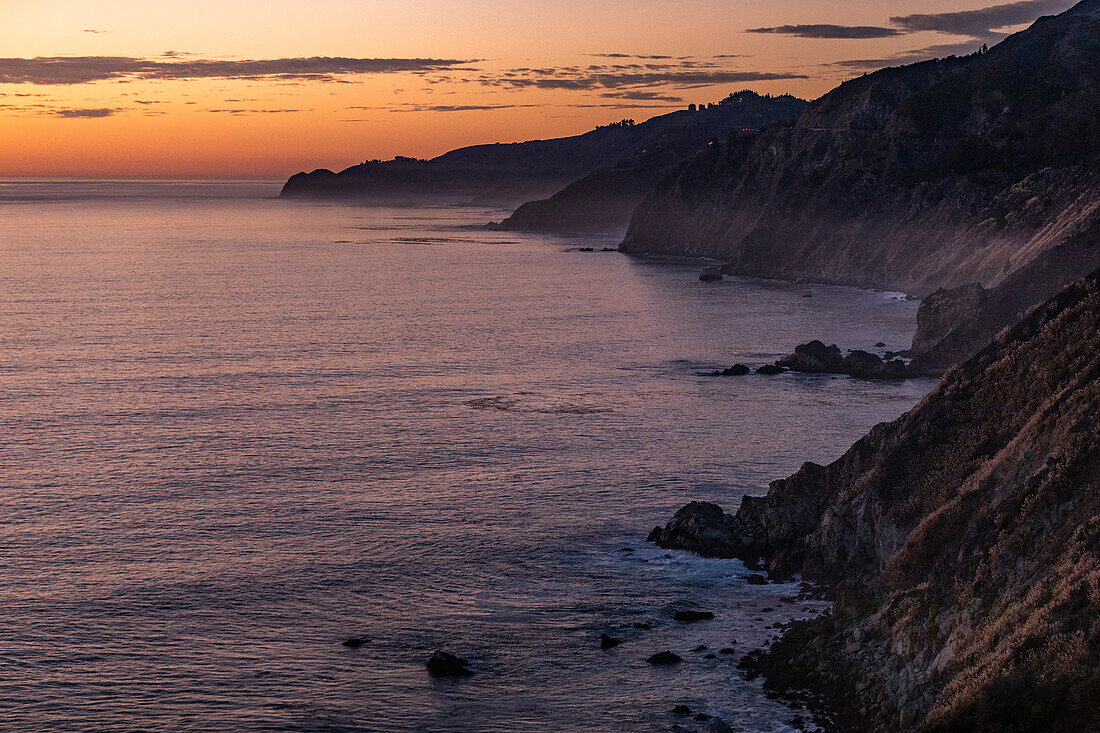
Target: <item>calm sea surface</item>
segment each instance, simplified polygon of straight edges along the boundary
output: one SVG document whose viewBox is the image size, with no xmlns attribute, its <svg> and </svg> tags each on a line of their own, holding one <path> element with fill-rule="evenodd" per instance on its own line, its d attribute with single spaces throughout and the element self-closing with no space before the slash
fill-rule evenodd
<svg viewBox="0 0 1100 733">
<path fill-rule="evenodd" d="M 731 507 L 809 460 L 831 461 L 875 423 L 896 418 L 932 386 L 926 380 L 895 384 L 816 376 L 705 378 L 700 373 L 737 362 L 758 366 L 815 337 L 850 347 L 905 347 L 914 328 L 915 304 L 884 293 L 735 279 L 703 285 L 696 266 L 661 264 L 574 248 L 613 246 L 615 241 L 487 232 L 477 226 L 503 212 L 467 208 L 385 209 L 281 202 L 272 184 L 0 183 L 0 730 L 646 731 L 701 725 L 668 713 L 678 703 L 725 718 L 737 731 L 780 731 L 794 714 L 739 676 L 734 663 L 770 633 L 764 627 L 808 606 L 780 602 L 796 585 L 747 586 L 741 564 L 661 551 L 643 542 L 647 531 L 692 498 Z M 432 680 L 423 661 L 439 647 L 465 656 L 479 673 L 467 680 Z M 686 626 L 672 621 L 674 610 L 714 610 L 717 620 Z M 644 658 L 668 648 L 686 658 L 677 668 L 652 668 Z M 739 650 L 711 661 L 689 650 L 700 644 Z M 598 649 L 603 631 L 625 640 L 612 651 Z M 340 644 L 353 635 L 369 641 L 355 651 Z"/>
</svg>

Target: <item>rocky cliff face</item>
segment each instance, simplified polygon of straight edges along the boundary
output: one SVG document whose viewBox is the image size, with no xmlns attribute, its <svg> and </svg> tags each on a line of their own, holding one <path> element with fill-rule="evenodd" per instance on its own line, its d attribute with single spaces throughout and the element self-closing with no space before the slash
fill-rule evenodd
<svg viewBox="0 0 1100 733">
<path fill-rule="evenodd" d="M 788 95 L 775 97 L 759 95 L 750 91 L 743 91 L 731 95 L 717 104 L 696 110 L 696 124 L 671 130 L 654 139 L 637 153 L 594 171 L 546 199 L 526 203 L 499 225 L 500 229 L 567 232 L 584 231 L 611 231 L 623 233 L 639 203 L 654 190 L 663 178 L 713 140 L 725 139 L 731 133 L 750 134 L 779 123 L 792 123 L 806 107 L 806 102 Z"/>
<path fill-rule="evenodd" d="M 902 290 L 921 296 L 978 282 L 985 289 L 994 288 L 1044 254 L 1096 227 L 1100 208 L 1100 0 L 1086 0 L 1060 16 L 1044 18 L 984 53 L 883 70 L 845 83 L 812 104 L 791 129 L 774 129 L 749 141 L 738 136 L 706 150 L 668 178 L 637 209 L 622 247 L 625 251 L 706 256 L 724 260 L 728 271 L 747 275 L 811 280 Z M 1100 265 L 1094 253 L 1070 248 L 1061 254 L 1087 258 L 1046 265 L 1073 274 L 1044 293 L 1044 298 Z M 942 340 L 956 324 L 927 337 Z"/>
<path fill-rule="evenodd" d="M 430 160 L 399 158 L 389 161 L 369 161 L 336 173 L 326 169 L 293 175 L 282 189 L 282 197 L 340 198 L 372 201 L 422 203 L 428 202 L 473 203 L 514 207 L 528 200 L 544 198 L 598 170 L 615 170 L 622 161 L 642 170 L 654 166 L 663 171 L 715 137 L 723 137 L 733 130 L 748 126 L 761 127 L 779 119 L 794 119 L 806 103 L 789 96 L 764 97 L 748 92 L 736 97 L 737 104 L 712 105 L 698 110 L 680 110 L 655 117 L 639 124 L 610 124 L 577 136 L 510 144 L 479 145 L 455 150 Z M 635 204 L 642 194 L 631 194 Z"/>
<path fill-rule="evenodd" d="M 848 729 L 1071 731 L 1100 730 L 1100 456 L 1100 270 L 1035 309 L 972 359 L 950 371 L 932 394 L 899 421 L 878 426 L 829 467 L 809 464 L 790 478 L 774 483 L 765 498 L 746 497 L 735 516 L 726 515 L 712 505 L 690 505 L 650 537 L 661 545 L 762 563 L 778 574 L 798 571 L 831 584 L 837 600 L 833 617 L 795 625 L 769 652 L 748 661 L 778 684 L 813 687 L 825 693 Z"/>
</svg>

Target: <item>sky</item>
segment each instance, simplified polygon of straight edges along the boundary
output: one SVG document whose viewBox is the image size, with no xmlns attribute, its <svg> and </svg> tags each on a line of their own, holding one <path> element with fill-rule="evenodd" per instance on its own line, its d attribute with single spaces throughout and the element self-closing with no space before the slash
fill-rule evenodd
<svg viewBox="0 0 1100 733">
<path fill-rule="evenodd" d="M 573 135 L 620 118 L 644 119 L 691 104 L 714 101 L 742 89 L 814 99 L 846 79 L 880 68 L 975 50 L 1073 4 L 1072 0 L 1024 0 L 1007 4 L 978 0 L 773 0 L 767 3 L 732 0 L 317 0 L 290 2 L 282 0 L 0 0 L 0 178 L 219 178 L 282 179 L 300 170 L 339 169 L 370 159 L 403 155 L 431 157 L 464 145 Z"/>
</svg>

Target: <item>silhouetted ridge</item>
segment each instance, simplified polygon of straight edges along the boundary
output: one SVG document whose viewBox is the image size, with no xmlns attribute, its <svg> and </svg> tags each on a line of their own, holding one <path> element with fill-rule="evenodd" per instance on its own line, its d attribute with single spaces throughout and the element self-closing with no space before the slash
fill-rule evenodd
<svg viewBox="0 0 1100 733">
<path fill-rule="evenodd" d="M 624 232 L 637 205 L 656 188 L 661 179 L 705 146 L 732 133 L 757 132 L 778 123 L 790 124 L 805 109 L 807 102 L 787 95 L 776 97 L 758 95 L 749 90 L 730 95 L 716 105 L 710 105 L 698 110 L 696 123 L 663 134 L 636 154 L 623 158 L 610 167 L 603 167 L 572 183 L 548 199 L 528 202 L 498 226 L 502 229 L 556 231 L 607 231 Z"/>
<path fill-rule="evenodd" d="M 738 126 L 795 117 L 805 103 L 788 96 L 772 98 L 745 92 L 738 94 L 742 104 L 709 105 L 695 110 L 678 110 L 635 125 L 632 121 L 605 125 L 578 136 L 518 143 L 479 145 L 455 150 L 428 161 L 399 157 L 391 161 L 369 161 L 336 173 L 325 169 L 293 175 L 283 187 L 282 197 L 344 198 L 369 201 L 421 203 L 438 202 L 516 206 L 529 199 L 544 197 L 597 170 L 614 166 L 621 161 L 649 161 L 652 147 L 680 159 L 713 137 L 723 137 Z"/>
</svg>

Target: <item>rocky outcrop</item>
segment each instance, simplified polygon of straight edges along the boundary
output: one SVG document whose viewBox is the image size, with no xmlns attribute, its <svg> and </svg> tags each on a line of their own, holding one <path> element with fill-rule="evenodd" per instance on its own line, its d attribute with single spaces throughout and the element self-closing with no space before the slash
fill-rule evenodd
<svg viewBox="0 0 1100 733">
<path fill-rule="evenodd" d="M 975 352 L 1015 316 L 1100 265 L 1095 248 L 1061 247 L 1095 230 L 1100 214 L 1100 0 L 1086 0 L 1060 16 L 1044 18 L 985 52 L 883 70 L 845 83 L 811 104 L 793 127 L 778 127 L 754 136 L 736 134 L 706 149 L 663 181 L 637 209 L 622 247 L 627 252 L 703 256 L 723 260 L 729 273 L 902 290 L 919 296 L 969 286 L 949 298 L 961 314 L 969 301 L 980 307 L 962 321 L 928 313 L 926 320 L 947 327 L 924 332 L 937 343 L 926 363 L 950 364 Z M 1017 292 L 1011 288 L 986 301 L 971 284 L 993 290 L 1046 256 L 1037 276 L 1048 270 L 1067 275 Z M 950 309 L 942 292 L 935 307 Z"/>
<path fill-rule="evenodd" d="M 430 674 L 435 677 L 468 677 L 473 675 L 474 671 L 469 668 L 469 663 L 464 659 L 443 651 L 435 651 L 426 662 L 426 666 Z"/>
<path fill-rule="evenodd" d="M 1099 270 L 1033 310 L 978 354 L 949 372 L 934 391 L 903 418 L 876 427 L 829 467 L 807 464 L 792 477 L 773 483 L 766 497 L 746 497 L 735 515 L 726 515 L 713 505 L 690 505 L 650 537 L 662 545 L 723 557 L 741 557 L 783 574 L 793 571 L 830 583 L 836 602 L 832 617 L 794 625 L 777 645 L 747 663 L 772 676 L 772 686 L 812 687 L 826 696 L 846 728 L 876 730 L 1095 730 L 1100 721 L 1100 551 L 1100 297 Z"/>
<path fill-rule="evenodd" d="M 794 353 L 775 362 L 774 367 L 780 370 L 787 370 L 806 373 L 839 374 L 868 379 L 903 379 L 913 376 L 919 376 L 920 372 L 913 370 L 903 360 L 895 358 L 885 359 L 875 354 L 862 350 L 851 350 L 845 356 L 837 345 L 826 346 L 823 342 L 815 340 L 796 347 Z"/>
<path fill-rule="evenodd" d="M 712 138 L 723 137 L 734 129 L 763 127 L 777 119 L 794 119 L 806 103 L 791 97 L 763 97 L 747 92 L 742 104 L 711 105 L 702 109 L 673 111 L 636 125 L 631 121 L 602 126 L 578 136 L 509 144 L 480 145 L 455 150 L 428 161 L 400 156 L 390 161 L 368 161 L 336 173 L 326 169 L 293 175 L 282 188 L 282 198 L 334 198 L 385 203 L 469 203 L 513 207 L 534 199 L 543 199 L 562 190 L 560 200 L 527 210 L 513 228 L 581 230 L 606 227 L 609 222 L 625 221 L 636 204 L 668 167 L 688 156 Z M 600 199 L 610 207 L 606 212 L 600 206 Z M 558 217 L 564 206 L 567 218 Z M 576 182 L 569 192 L 561 189 Z"/>
</svg>

